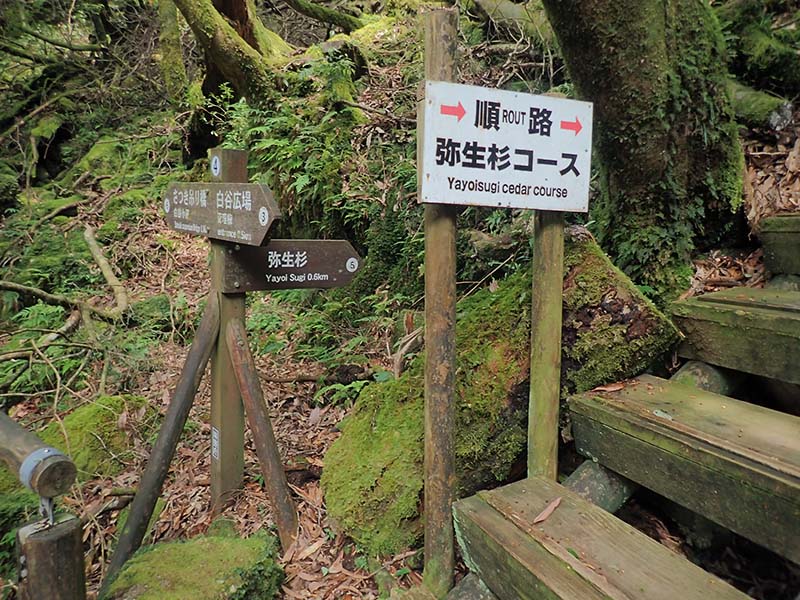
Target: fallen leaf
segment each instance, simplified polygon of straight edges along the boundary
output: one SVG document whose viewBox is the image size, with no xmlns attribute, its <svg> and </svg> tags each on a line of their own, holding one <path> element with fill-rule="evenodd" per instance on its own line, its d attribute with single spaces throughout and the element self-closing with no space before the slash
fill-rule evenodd
<svg viewBox="0 0 800 600">
<path fill-rule="evenodd" d="M 534 518 L 533 523 L 536 524 L 540 523 L 544 521 L 557 509 L 561 502 L 562 498 L 560 496 L 554 500 L 543 510 Z"/>
<path fill-rule="evenodd" d="M 591 390 L 593 392 L 614 392 L 622 390 L 625 386 L 625 383 L 617 382 L 619 383 L 614 383 L 606 385 L 596 387 Z"/>
<path fill-rule="evenodd" d="M 324 544 L 327 539 L 323 538 L 306 548 L 297 556 L 296 560 L 301 561 L 307 558 L 318 551 Z"/>
</svg>

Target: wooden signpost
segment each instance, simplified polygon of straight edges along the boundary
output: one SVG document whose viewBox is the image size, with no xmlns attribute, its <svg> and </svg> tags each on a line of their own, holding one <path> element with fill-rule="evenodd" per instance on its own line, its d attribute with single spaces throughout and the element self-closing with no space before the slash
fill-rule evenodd
<svg viewBox="0 0 800 600">
<path fill-rule="evenodd" d="M 297 534 L 297 513 L 292 499 L 253 358 L 246 338 L 245 313 L 246 292 L 296 288 L 330 288 L 349 284 L 363 262 L 348 242 L 339 240 L 269 240 L 269 230 L 281 213 L 268 187 L 247 183 L 247 152 L 214 148 L 210 151 L 211 183 L 172 183 L 161 200 L 167 222 L 174 230 L 210 238 L 211 288 L 206 307 L 142 478 L 104 581 L 104 588 L 142 542 L 207 363 L 211 361 L 211 510 L 218 513 L 242 484 L 245 416 L 250 427 L 266 489 L 271 502 L 281 544 L 285 551 L 292 543 Z"/>
<path fill-rule="evenodd" d="M 425 204 L 425 505 L 425 586 L 437 597 L 444 597 L 453 582 L 453 530 L 451 508 L 455 485 L 453 448 L 455 347 L 455 241 L 457 205 L 534 209 L 533 286 L 528 444 L 528 473 L 556 479 L 560 378 L 564 211 L 585 212 L 588 207 L 592 129 L 592 107 L 591 103 L 451 83 L 455 70 L 458 13 L 456 8 L 432 9 L 425 14 L 425 59 L 426 93 L 418 118 L 422 131 L 418 133 L 418 166 L 419 200 Z"/>
</svg>

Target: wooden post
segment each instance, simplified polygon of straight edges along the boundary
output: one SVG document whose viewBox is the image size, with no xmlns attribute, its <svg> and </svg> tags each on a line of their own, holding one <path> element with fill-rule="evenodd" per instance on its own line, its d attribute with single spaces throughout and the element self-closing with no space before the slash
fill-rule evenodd
<svg viewBox="0 0 800 600">
<path fill-rule="evenodd" d="M 454 462 L 454 394 L 455 359 L 456 251 L 455 239 L 457 206 L 426 204 L 424 210 L 425 242 L 425 418 L 424 495 L 425 537 L 423 581 L 428 590 L 442 599 L 453 585 L 454 569 L 454 535 L 451 509 L 455 485 Z M 457 45 L 458 8 L 436 8 L 425 13 L 425 79 L 451 82 L 454 76 Z M 422 177 L 421 164 L 418 168 L 418 177 Z"/>
<path fill-rule="evenodd" d="M 127 519 L 122 530 L 103 583 L 104 588 L 141 544 L 159 496 L 178 442 L 180 438 L 195 396 L 219 333 L 219 308 L 217 295 L 213 293 L 209 295 L 203 316 L 185 361 L 182 371 L 162 425 L 142 476 Z"/>
<path fill-rule="evenodd" d="M 267 492 L 271 502 L 283 550 L 287 550 L 297 536 L 298 518 L 295 506 L 292 500 L 280 454 L 271 424 L 267 408 L 260 385 L 255 363 L 247 342 L 244 320 L 232 320 L 227 324 L 226 341 L 230 352 L 236 378 L 246 409 L 246 415 L 252 434 Z"/>
<path fill-rule="evenodd" d="M 564 221 L 562 212 L 536 210 L 534 217 L 534 242 L 532 268 L 531 353 L 528 438 L 528 475 L 546 477 L 555 480 L 557 476 L 561 353 L 563 267 L 564 245 Z"/>
<path fill-rule="evenodd" d="M 222 293 L 227 254 L 233 251 L 232 244 L 211 239 L 211 279 L 212 293 L 218 293 L 220 312 L 220 325 L 216 348 L 211 358 L 211 377 L 212 387 L 211 410 L 211 494 L 212 512 L 217 513 L 224 507 L 233 492 L 241 487 L 244 467 L 244 412 L 241 395 L 233 373 L 233 367 L 224 334 L 230 321 L 245 319 L 245 293 L 227 294 Z M 247 182 L 247 151 L 216 149 L 209 150 L 209 156 L 212 166 L 212 181 L 235 183 Z"/>
<path fill-rule="evenodd" d="M 5 413 L 0 411 L 0 457 L 7 465 L 10 471 L 18 475 L 21 483 L 42 497 L 51 498 L 63 494 L 70 488 L 76 477 L 76 468 L 71 459 L 59 451 L 47 445 L 34 434 L 23 428 Z"/>
<path fill-rule="evenodd" d="M 30 524 L 19 529 L 17 533 L 17 542 L 19 554 L 19 593 L 21 600 L 82 600 L 86 599 L 81 521 L 72 515 L 60 515 L 53 526 L 45 526 L 41 523 Z"/>
</svg>

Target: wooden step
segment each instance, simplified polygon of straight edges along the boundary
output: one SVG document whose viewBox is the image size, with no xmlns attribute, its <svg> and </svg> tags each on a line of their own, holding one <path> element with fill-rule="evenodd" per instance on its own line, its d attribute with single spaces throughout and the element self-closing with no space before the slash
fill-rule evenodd
<svg viewBox="0 0 800 600">
<path fill-rule="evenodd" d="M 681 356 L 740 371 L 793 383 L 800 383 L 800 292 L 783 291 L 772 289 L 732 289 L 704 295 L 673 303 L 671 309 L 675 322 L 686 337 L 678 349 Z"/>
<path fill-rule="evenodd" d="M 573 433 L 578 451 L 622 475 L 800 564 L 800 418 L 651 376 L 643 376 L 625 384 L 624 388 L 615 392 L 590 392 L 573 397 L 569 402 Z"/>
<path fill-rule="evenodd" d="M 764 250 L 764 259 L 767 270 L 774 274 L 800 274 L 800 213 L 787 213 L 765 219 L 761 222 L 759 236 L 763 242 Z"/>
<path fill-rule="evenodd" d="M 557 483 L 537 478 L 531 478 L 459 501 L 454 506 L 456 534 L 466 565 L 479 576 L 499 600 L 675 600 L 745 600 L 747 596 L 598 507 L 591 504 Z M 537 516 L 557 498 L 561 501 L 556 509 L 541 523 L 533 523 Z"/>
</svg>

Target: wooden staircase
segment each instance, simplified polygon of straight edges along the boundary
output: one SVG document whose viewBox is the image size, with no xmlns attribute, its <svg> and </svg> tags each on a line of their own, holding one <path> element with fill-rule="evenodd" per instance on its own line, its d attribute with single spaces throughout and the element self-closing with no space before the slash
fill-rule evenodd
<svg viewBox="0 0 800 600">
<path fill-rule="evenodd" d="M 563 486 L 542 478 L 530 478 L 459 501 L 454 506 L 456 534 L 467 566 L 479 575 L 496 597 L 502 600 L 601 600 L 676 600 L 746 600 L 746 596 L 600 508 L 584 500 Z M 546 519 L 538 523 L 536 517 L 559 497 L 560 504 Z"/>
<path fill-rule="evenodd" d="M 617 391 L 588 392 L 569 399 L 572 429 L 578 452 L 607 468 L 795 562 L 800 564 L 800 418 L 687 385 L 646 375 L 627 382 Z M 643 600 L 748 598 L 738 591 L 563 486 L 545 479 L 531 478 L 459 501 L 453 508 L 458 542 L 468 565 L 500 600 L 535 599 L 612 599 Z M 790 384 L 800 384 L 800 292 L 734 289 L 673 304 L 673 313 L 685 336 L 679 352 L 684 357 Z M 561 501 L 549 516 L 541 513 L 558 497 Z"/>
<path fill-rule="evenodd" d="M 574 436 L 579 452 L 618 473 L 800 564 L 800 418 L 651 376 L 643 376 L 626 384 L 622 390 L 611 393 L 587 393 L 570 400 Z"/>
</svg>

